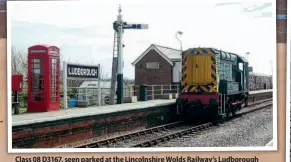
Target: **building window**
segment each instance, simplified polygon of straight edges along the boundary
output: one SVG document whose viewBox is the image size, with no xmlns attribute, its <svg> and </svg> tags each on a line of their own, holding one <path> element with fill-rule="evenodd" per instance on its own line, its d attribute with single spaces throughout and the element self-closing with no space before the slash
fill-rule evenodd
<svg viewBox="0 0 291 162">
<path fill-rule="evenodd" d="M 149 69 L 158 69 L 159 67 L 159 62 L 147 62 L 146 64 L 146 68 Z"/>
</svg>

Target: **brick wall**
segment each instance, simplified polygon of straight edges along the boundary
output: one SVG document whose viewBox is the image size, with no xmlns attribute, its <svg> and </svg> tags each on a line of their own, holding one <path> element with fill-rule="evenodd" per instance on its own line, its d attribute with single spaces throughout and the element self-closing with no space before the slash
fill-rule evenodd
<svg viewBox="0 0 291 162">
<path fill-rule="evenodd" d="M 168 85 L 172 83 L 172 66 L 154 50 L 150 50 L 147 55 L 144 56 L 135 66 L 135 84 L 138 85 L 144 84 L 151 85 L 157 85 L 168 84 Z M 159 69 L 147 69 L 146 67 L 146 63 L 148 62 L 159 62 Z"/>
</svg>

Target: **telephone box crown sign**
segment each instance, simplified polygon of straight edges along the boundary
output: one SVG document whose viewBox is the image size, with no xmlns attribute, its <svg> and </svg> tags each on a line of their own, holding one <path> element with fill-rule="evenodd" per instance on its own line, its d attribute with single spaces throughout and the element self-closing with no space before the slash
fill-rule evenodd
<svg viewBox="0 0 291 162">
<path fill-rule="evenodd" d="M 35 45 L 28 48 L 28 53 L 31 54 L 42 54 L 55 55 L 59 55 L 59 51 L 60 51 L 58 47 L 54 46 L 46 45 Z"/>
</svg>

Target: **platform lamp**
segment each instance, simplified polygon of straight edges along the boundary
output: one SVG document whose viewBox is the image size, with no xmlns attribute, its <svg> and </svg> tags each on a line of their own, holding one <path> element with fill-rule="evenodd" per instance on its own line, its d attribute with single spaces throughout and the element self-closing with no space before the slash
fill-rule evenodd
<svg viewBox="0 0 291 162">
<path fill-rule="evenodd" d="M 179 41 L 180 45 L 180 53 L 181 51 L 180 55 L 182 55 L 183 50 L 182 46 L 182 42 L 179 38 L 178 35 L 181 35 L 179 36 L 183 35 L 183 32 L 181 31 L 177 31 L 175 35 L 177 40 Z M 180 72 L 179 77 L 181 80 L 182 73 L 181 74 Z M 183 60 L 183 59 L 182 58 L 182 60 Z M 181 88 L 181 87 L 180 86 L 180 88 Z"/>
<path fill-rule="evenodd" d="M 180 39 L 179 40 L 178 35 L 183 35 L 183 32 L 181 31 L 177 31 L 175 37 L 176 35 L 176 39 L 179 41 L 180 45 L 181 55 L 182 53 L 182 49 L 183 51 L 182 47 L 182 43 Z"/>
<path fill-rule="evenodd" d="M 183 32 L 181 31 L 177 31 L 175 35 L 177 40 L 179 41 L 180 45 L 180 53 L 181 51 L 180 55 L 182 55 L 183 50 L 182 46 L 182 42 L 179 38 L 178 35 L 181 35 L 179 36 L 183 35 Z M 179 76 L 180 80 L 182 76 L 182 73 L 180 73 Z M 183 59 L 182 58 L 182 60 L 183 60 Z M 181 87 L 180 86 L 180 88 L 181 88 Z"/>
<path fill-rule="evenodd" d="M 245 58 L 246 56 L 246 60 L 248 63 L 248 67 L 247 68 L 249 72 L 250 69 L 248 68 L 252 67 L 250 65 L 249 58 L 249 54 L 251 53 L 247 52 L 246 51 Z"/>
<path fill-rule="evenodd" d="M 249 54 L 251 53 L 247 52 L 246 55 L 246 59 L 249 64 L 250 64 L 249 61 Z"/>
</svg>

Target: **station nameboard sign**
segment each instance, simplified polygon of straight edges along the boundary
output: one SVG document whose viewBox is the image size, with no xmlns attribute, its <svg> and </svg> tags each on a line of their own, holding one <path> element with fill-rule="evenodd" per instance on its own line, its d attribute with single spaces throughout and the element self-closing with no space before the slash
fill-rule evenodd
<svg viewBox="0 0 291 162">
<path fill-rule="evenodd" d="M 70 78 L 87 78 L 94 79 L 92 78 L 97 79 L 99 77 L 98 74 L 99 67 L 97 66 L 91 66 L 79 65 L 71 64 L 67 64 L 67 77 Z"/>
</svg>

